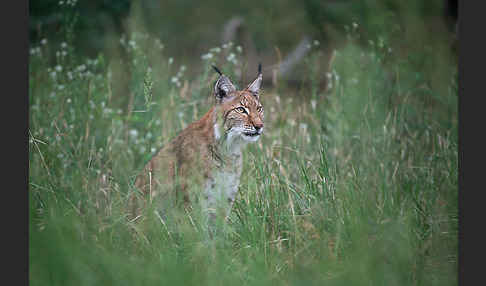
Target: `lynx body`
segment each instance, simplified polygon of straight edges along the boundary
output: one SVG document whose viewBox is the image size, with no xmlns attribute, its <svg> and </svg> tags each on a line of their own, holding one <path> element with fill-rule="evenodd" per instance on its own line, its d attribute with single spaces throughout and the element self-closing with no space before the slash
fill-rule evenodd
<svg viewBox="0 0 486 286">
<path fill-rule="evenodd" d="M 244 90 L 238 91 L 227 77 L 215 68 L 220 75 L 214 86 L 213 94 L 217 103 L 200 119 L 190 124 L 154 156 L 145 166 L 135 181 L 135 185 L 146 198 L 164 201 L 167 208 L 174 202 L 182 202 L 188 208 L 196 196 L 200 200 L 202 208 L 212 217 L 219 215 L 226 217 L 229 213 L 238 191 L 243 162 L 242 153 L 244 146 L 248 143 L 257 141 L 263 132 L 263 108 L 259 100 L 259 94 L 262 81 L 261 65 L 259 68 L 258 77 Z"/>
</svg>

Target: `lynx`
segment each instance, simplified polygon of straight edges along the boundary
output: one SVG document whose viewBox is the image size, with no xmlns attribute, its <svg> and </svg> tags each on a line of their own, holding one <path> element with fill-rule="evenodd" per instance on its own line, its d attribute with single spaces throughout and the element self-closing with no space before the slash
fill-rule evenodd
<svg viewBox="0 0 486 286">
<path fill-rule="evenodd" d="M 264 112 L 259 97 L 262 80 L 261 63 L 258 68 L 258 74 L 255 80 L 242 90 L 237 90 L 230 79 L 213 66 L 219 76 L 214 86 L 213 93 L 215 104 L 201 119 L 190 124 L 156 154 L 152 158 L 145 166 L 136 179 L 135 186 L 151 200 L 155 199 L 172 203 L 174 196 L 176 202 L 182 202 L 184 206 L 190 208 L 194 195 L 199 199 L 202 208 L 211 219 L 220 216 L 226 218 L 230 212 L 237 193 L 243 164 L 242 151 L 247 143 L 256 142 L 262 134 L 264 127 Z"/>
</svg>

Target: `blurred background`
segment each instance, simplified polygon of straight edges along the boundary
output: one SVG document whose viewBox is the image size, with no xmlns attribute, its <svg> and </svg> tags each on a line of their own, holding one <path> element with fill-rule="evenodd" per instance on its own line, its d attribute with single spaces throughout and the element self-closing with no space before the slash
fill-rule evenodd
<svg viewBox="0 0 486 286">
<path fill-rule="evenodd" d="M 91 57 L 103 53 L 109 57 L 126 57 L 119 39 L 124 35 L 129 36 L 134 29 L 147 33 L 151 38 L 160 40 L 164 45 L 164 53 L 176 59 L 178 65 L 184 64 L 192 67 L 190 72 L 200 73 L 200 57 L 210 49 L 231 41 L 243 48 L 245 61 L 254 73 L 256 64 L 261 61 L 267 69 L 283 63 L 281 74 L 286 80 L 299 82 L 304 76 L 300 73 L 307 46 L 315 41 L 319 42 L 326 57 L 320 64 L 325 65 L 334 49 L 338 49 L 346 39 L 348 31 L 353 28 L 353 23 L 357 24 L 360 35 L 359 44 L 366 45 L 379 37 L 400 55 L 411 53 L 415 50 L 440 45 L 440 49 L 450 49 L 453 57 L 457 57 L 456 35 L 457 11 L 457 0 L 411 1 L 379 0 L 369 1 L 337 0 L 270 1 L 245 1 L 230 4 L 224 1 L 154 0 L 135 1 L 121 0 L 97 0 L 73 1 L 44 0 L 30 2 L 30 39 L 33 44 L 45 38 L 55 45 L 64 40 L 67 21 L 71 21 L 65 11 L 72 5 L 76 6 L 75 20 L 71 22 L 74 41 L 77 53 Z M 266 73 L 268 82 L 272 74 Z M 54 50 L 49 55 L 54 60 Z M 326 80 L 322 73 L 320 80 Z"/>
</svg>

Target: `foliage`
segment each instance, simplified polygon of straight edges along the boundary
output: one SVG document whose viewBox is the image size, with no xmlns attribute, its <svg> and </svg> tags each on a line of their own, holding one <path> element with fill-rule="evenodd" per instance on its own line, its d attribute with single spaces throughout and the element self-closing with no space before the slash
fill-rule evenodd
<svg viewBox="0 0 486 286">
<path fill-rule="evenodd" d="M 29 70 L 29 278 L 31 285 L 158 285 L 163 284 L 206 285 L 282 285 L 457 285 L 457 196 L 458 192 L 457 133 L 457 66 L 448 56 L 433 49 L 417 49 L 403 57 L 388 38 L 377 36 L 363 46 L 358 22 L 350 22 L 346 34 L 346 42 L 337 52 L 327 75 L 328 89 L 318 88 L 315 79 L 319 71 L 307 64 L 309 85 L 296 90 L 284 85 L 265 90 L 261 97 L 265 108 L 265 133 L 259 142 L 246 148 L 240 190 L 228 223 L 219 225 L 221 230 L 211 241 L 204 234 L 205 227 L 196 214 L 186 213 L 162 216 L 149 205 L 141 218 L 129 219 L 126 208 L 135 176 L 151 155 L 189 123 L 201 117 L 211 106 L 210 88 L 215 79 L 209 64 L 214 63 L 236 78 L 244 67 L 240 46 L 228 43 L 211 48 L 197 57 L 202 70 L 192 78 L 187 75 L 191 66 L 178 65 L 179 59 L 167 53 L 165 45 L 136 26 L 118 41 L 128 56 L 110 62 L 102 52 L 92 59 L 75 55 L 74 43 L 67 40 L 56 43 L 41 41 L 31 45 Z M 308 61 L 320 62 L 324 52 L 317 41 L 311 48 Z M 122 83 L 117 76 L 120 66 L 127 67 L 124 92 L 114 91 Z M 51 48 L 56 55 L 54 64 L 44 56 Z M 432 64 L 441 74 L 432 72 Z"/>
</svg>

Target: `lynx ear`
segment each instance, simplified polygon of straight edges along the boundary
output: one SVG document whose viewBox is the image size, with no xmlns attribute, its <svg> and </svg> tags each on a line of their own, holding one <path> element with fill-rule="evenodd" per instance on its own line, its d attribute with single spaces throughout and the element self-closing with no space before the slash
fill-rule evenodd
<svg viewBox="0 0 486 286">
<path fill-rule="evenodd" d="M 218 102 L 220 102 L 227 96 L 231 93 L 235 91 L 236 91 L 236 89 L 229 79 L 229 78 L 224 75 L 214 66 L 213 67 L 220 75 L 220 76 L 216 82 L 214 88 L 214 95 L 216 98 Z"/>
<path fill-rule="evenodd" d="M 262 73 L 261 62 L 258 67 L 258 75 L 256 79 L 247 87 L 247 90 L 254 94 L 257 98 L 262 84 Z"/>
</svg>

